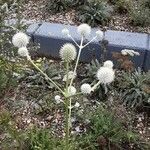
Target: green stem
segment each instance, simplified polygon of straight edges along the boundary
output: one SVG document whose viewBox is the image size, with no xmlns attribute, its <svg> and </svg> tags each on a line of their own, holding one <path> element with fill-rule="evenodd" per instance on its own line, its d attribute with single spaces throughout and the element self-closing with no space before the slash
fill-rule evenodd
<svg viewBox="0 0 150 150">
<path fill-rule="evenodd" d="M 82 92 L 78 92 L 80 93 L 75 93 L 77 94 L 69 96 L 66 98 L 71 98 L 76 96 L 84 94 Z"/>
<path fill-rule="evenodd" d="M 94 38 L 88 42 L 88 43 L 83 46 L 84 49 L 86 46 L 87 46 L 97 38 L 97 36 L 94 36 L 96 37 L 92 37 Z"/>
<path fill-rule="evenodd" d="M 69 74 L 69 64 L 70 63 L 66 62 L 66 76 L 67 74 L 66 79 L 67 77 L 66 82 L 66 93 L 68 96 L 68 91 L 69 79 L 68 72 Z"/>
<path fill-rule="evenodd" d="M 34 65 L 34 63 L 30 57 L 31 56 L 27 56 L 28 61 L 37 69 L 40 73 L 54 85 L 64 96 L 65 94 L 61 89 L 52 79 L 48 77 L 48 75 L 43 72 L 38 66 L 37 67 L 35 63 Z"/>
<path fill-rule="evenodd" d="M 65 101 L 66 113 L 66 117 L 65 115 L 66 119 L 65 134 L 65 144 L 66 150 L 70 149 L 69 148 L 69 135 L 70 137 L 69 133 L 70 127 L 69 112 L 70 112 L 68 108 L 69 106 L 69 98 L 65 97 Z M 68 77 L 69 69 L 69 64 L 70 63 L 66 62 L 66 72 L 67 76 L 66 85 L 66 93 L 65 91 L 66 94 L 64 95 L 68 96 L 68 91 L 69 81 Z"/>
<path fill-rule="evenodd" d="M 80 54 L 81 56 L 81 51 L 83 48 L 83 37 L 82 35 L 80 46 L 79 45 L 79 50 L 76 63 L 75 66 L 72 79 L 71 78 L 70 87 L 72 85 L 74 78 L 74 77 L 76 74 L 77 67 L 79 62 Z"/>
<path fill-rule="evenodd" d="M 99 81 L 92 87 L 92 91 L 93 91 L 99 86 L 101 82 Z"/>
<path fill-rule="evenodd" d="M 71 113 L 72 107 L 71 102 L 72 104 L 72 99 L 70 97 L 69 102 L 69 120 L 68 118 L 69 124 L 70 129 L 71 127 Z"/>
<path fill-rule="evenodd" d="M 65 150 L 69 150 L 69 128 L 70 130 L 69 123 L 69 109 L 68 111 L 69 102 L 68 104 L 69 100 L 70 99 L 66 98 L 65 101 L 66 106 L 65 104 L 66 108 L 66 112 L 65 115 L 66 113 L 65 119 L 66 117 L 65 130 Z"/>
</svg>

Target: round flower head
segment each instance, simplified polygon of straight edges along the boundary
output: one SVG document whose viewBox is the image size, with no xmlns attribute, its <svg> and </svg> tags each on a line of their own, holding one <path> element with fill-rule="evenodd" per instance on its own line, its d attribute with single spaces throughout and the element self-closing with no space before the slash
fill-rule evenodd
<svg viewBox="0 0 150 150">
<path fill-rule="evenodd" d="M 91 31 L 91 27 L 87 24 L 82 24 L 78 26 L 77 31 L 80 35 L 85 37 L 90 35 Z"/>
<path fill-rule="evenodd" d="M 77 101 L 74 106 L 74 107 L 78 108 L 80 105 Z"/>
<path fill-rule="evenodd" d="M 96 35 L 99 40 L 102 40 L 104 35 L 104 34 L 101 30 L 97 30 L 99 31 L 96 31 Z"/>
<path fill-rule="evenodd" d="M 56 95 L 55 98 L 56 103 L 59 104 L 61 101 L 61 97 L 58 95 Z"/>
<path fill-rule="evenodd" d="M 76 88 L 72 86 L 69 86 L 68 89 L 68 95 L 71 96 L 75 95 L 76 93 Z"/>
<path fill-rule="evenodd" d="M 81 92 L 84 94 L 90 94 L 92 90 L 91 86 L 92 85 L 85 83 L 81 85 Z"/>
<path fill-rule="evenodd" d="M 68 80 L 71 80 L 73 77 L 73 80 L 76 76 L 76 73 L 75 76 L 73 71 L 69 71 L 68 74 Z M 68 81 L 67 80 L 67 74 L 66 74 L 63 79 L 64 82 Z"/>
<path fill-rule="evenodd" d="M 29 53 L 26 47 L 22 47 L 18 49 L 18 53 L 21 57 L 25 57 L 29 56 Z"/>
<path fill-rule="evenodd" d="M 24 47 L 26 47 L 29 42 L 29 37 L 24 33 L 21 32 L 17 33 L 13 36 L 12 41 L 12 42 L 14 46 L 19 48 Z"/>
<path fill-rule="evenodd" d="M 102 67 L 98 70 L 97 75 L 97 77 L 100 82 L 104 84 L 108 84 L 112 82 L 114 79 L 115 75 L 113 69 L 111 69 L 107 67 Z"/>
<path fill-rule="evenodd" d="M 65 27 L 62 31 L 62 33 L 64 36 L 68 36 L 69 34 L 69 30 L 66 28 Z"/>
<path fill-rule="evenodd" d="M 60 55 L 61 59 L 67 62 L 71 62 L 70 61 L 75 59 L 77 54 L 75 46 L 72 44 L 68 43 L 64 45 L 60 50 Z"/>
<path fill-rule="evenodd" d="M 103 66 L 111 69 L 113 68 L 113 62 L 109 60 L 108 60 L 106 61 L 105 61 Z"/>
</svg>

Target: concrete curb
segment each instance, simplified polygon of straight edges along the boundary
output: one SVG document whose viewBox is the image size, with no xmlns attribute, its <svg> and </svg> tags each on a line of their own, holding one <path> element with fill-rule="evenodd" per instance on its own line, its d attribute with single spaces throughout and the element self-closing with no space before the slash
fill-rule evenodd
<svg viewBox="0 0 150 150">
<path fill-rule="evenodd" d="M 73 43 L 69 38 L 63 36 L 61 32 L 66 26 L 69 29 L 70 33 L 79 44 L 80 40 L 80 36 L 76 32 L 77 27 L 75 26 L 66 25 L 49 23 L 44 23 L 40 24 L 31 24 L 27 30 L 27 34 L 29 34 L 32 38 L 33 42 L 36 42 L 40 43 L 41 49 L 40 47 L 39 53 L 43 55 L 50 56 L 55 58 L 59 58 L 59 51 L 62 45 L 68 42 Z M 142 33 L 135 33 L 118 31 L 108 30 L 106 33 L 106 38 L 109 42 L 108 49 L 108 59 L 111 59 L 111 53 L 114 52 L 119 52 L 123 49 L 132 49 L 138 51 L 140 54 L 140 56 L 135 56 L 133 59 L 136 65 L 136 67 L 139 67 L 145 70 L 149 70 L 150 68 L 150 35 Z M 93 58 L 100 60 L 101 51 L 100 46 L 100 44 L 97 39 L 90 44 L 90 45 L 83 49 L 82 54 L 81 52 L 81 57 L 80 61 L 86 62 L 90 62 Z M 93 27 L 90 37 L 87 38 L 87 41 L 91 40 L 95 35 L 95 33 L 98 29 Z"/>
</svg>

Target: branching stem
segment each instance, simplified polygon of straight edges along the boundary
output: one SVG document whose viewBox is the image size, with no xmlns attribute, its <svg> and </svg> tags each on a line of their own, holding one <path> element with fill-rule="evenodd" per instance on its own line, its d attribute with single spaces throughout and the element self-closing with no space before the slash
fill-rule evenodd
<svg viewBox="0 0 150 150">
<path fill-rule="evenodd" d="M 33 61 L 30 56 L 27 56 L 28 61 L 32 64 L 35 68 L 36 69 L 48 80 L 60 91 L 64 96 L 65 94 L 62 90 L 52 79 L 48 77 L 48 75 L 41 70 Z"/>
<path fill-rule="evenodd" d="M 80 46 L 79 45 L 79 50 L 76 63 L 75 66 L 72 79 L 71 78 L 70 87 L 72 85 L 74 78 L 74 77 L 76 74 L 77 67 L 79 62 L 80 54 L 81 56 L 81 51 L 83 48 L 83 37 L 82 35 Z"/>
</svg>

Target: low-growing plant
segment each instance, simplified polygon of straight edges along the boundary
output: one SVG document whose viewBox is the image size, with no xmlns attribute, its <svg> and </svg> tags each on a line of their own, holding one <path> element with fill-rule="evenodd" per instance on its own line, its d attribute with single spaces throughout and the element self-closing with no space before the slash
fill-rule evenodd
<svg viewBox="0 0 150 150">
<path fill-rule="evenodd" d="M 102 65 L 98 60 L 92 60 L 90 64 L 88 64 L 85 66 L 84 79 L 83 78 L 82 83 L 91 83 L 91 85 L 93 85 L 98 81 L 94 80 L 96 79 L 96 75 L 97 71 Z M 99 85 L 95 91 L 91 96 L 93 97 L 91 98 L 95 98 L 95 96 L 97 100 L 98 99 L 100 101 L 107 101 L 109 96 L 110 96 L 111 89 L 112 89 L 111 85 Z"/>
<path fill-rule="evenodd" d="M 14 88 L 16 81 L 14 77 L 15 65 L 16 64 L 10 61 L 9 63 L 9 61 L 4 59 L 5 58 L 0 57 L 0 91 L 1 91 L 0 93 L 0 97 L 3 97 L 4 96 L 6 91 L 9 92 L 10 87 L 13 86 Z"/>
<path fill-rule="evenodd" d="M 48 11 L 49 11 L 53 13 L 57 13 L 68 10 L 73 7 L 74 3 L 73 5 L 74 1 L 75 0 L 49 0 L 47 3 L 47 7 Z"/>
<path fill-rule="evenodd" d="M 65 129 L 64 127 L 65 133 L 65 149 L 68 150 L 70 147 L 70 138 L 71 122 L 71 118 L 72 110 L 75 106 L 72 106 L 72 100 L 76 95 L 83 94 L 89 94 L 92 92 L 94 92 L 97 87 L 101 84 L 110 84 L 114 79 L 115 75 L 114 74 L 113 68 L 113 64 L 110 60 L 105 67 L 105 65 L 98 70 L 97 75 L 98 81 L 93 85 L 87 84 L 89 83 L 84 83 L 81 87 L 81 92 L 77 92 L 76 88 L 72 85 L 74 85 L 74 80 L 77 75 L 77 69 L 79 62 L 80 57 L 82 50 L 94 40 L 97 38 L 100 40 L 103 36 L 103 32 L 101 31 L 96 31 L 96 36 L 92 38 L 92 40 L 88 42 L 88 43 L 84 45 L 84 39 L 88 36 L 89 36 L 91 31 L 91 27 L 89 25 L 85 24 L 81 24 L 77 29 L 77 33 L 81 36 L 81 41 L 79 45 L 73 38 L 70 33 L 68 29 L 63 29 L 62 31 L 63 35 L 64 35 L 71 38 L 77 47 L 79 48 L 78 55 L 77 54 L 75 46 L 72 44 L 68 43 L 64 45 L 63 46 L 60 50 L 60 56 L 65 66 L 65 75 L 66 79 L 62 81 L 66 84 L 61 84 L 60 86 L 42 70 L 37 66 L 31 58 L 28 50 L 26 47 L 29 42 L 29 39 L 27 35 L 21 32 L 15 34 L 12 39 L 12 43 L 13 43 L 15 47 L 18 47 L 18 53 L 21 57 L 25 57 L 33 66 L 36 70 L 40 72 L 45 78 L 45 79 L 53 84 L 60 94 L 55 96 L 55 100 L 63 103 L 64 104 L 65 118 Z M 71 63 L 74 59 L 76 59 L 75 67 L 74 68 L 72 72 Z M 77 60 L 76 58 L 76 54 L 77 55 Z"/>
<path fill-rule="evenodd" d="M 9 93 L 10 88 L 14 86 L 15 87 L 17 83 L 16 78 L 17 73 L 16 72 L 18 68 L 18 63 L 16 60 L 16 50 L 13 46 L 11 42 L 11 36 L 15 34 L 15 33 L 18 29 L 16 28 L 23 29 L 24 27 L 20 22 L 18 13 L 22 5 L 20 5 L 20 2 L 22 2 L 25 0 L 5 0 L 7 1 L 1 0 L 3 1 L 0 1 L 1 6 L 0 7 L 0 92 L 0 98 L 4 97 L 7 92 Z M 12 26 L 8 23 L 6 23 L 9 15 L 12 11 L 17 14 L 17 16 L 18 22 L 13 26 Z"/>
<path fill-rule="evenodd" d="M 140 70 L 137 70 L 137 71 L 130 73 L 123 73 L 120 81 L 121 85 L 119 87 L 122 94 L 122 99 L 125 105 L 127 106 L 135 109 L 136 108 L 146 107 L 150 107 L 150 76 L 150 72 L 145 73 Z"/>
<path fill-rule="evenodd" d="M 96 26 L 100 24 L 103 25 L 105 25 L 110 21 L 111 17 L 112 10 L 113 10 L 111 6 L 109 6 L 109 5 L 106 1 L 100 0 L 88 0 L 85 4 L 80 6 L 79 9 L 79 14 L 78 12 L 79 19 L 81 22 L 85 22 L 92 26 Z"/>
<path fill-rule="evenodd" d="M 28 131 L 26 142 L 27 146 L 26 145 L 26 150 L 44 150 L 57 149 L 57 145 L 60 145 L 59 140 L 58 142 L 58 138 L 57 140 L 53 137 L 51 137 L 51 133 L 48 133 L 50 132 L 46 129 L 39 129 L 35 127 L 34 128 Z"/>
<path fill-rule="evenodd" d="M 60 13 L 60 12 L 69 10 L 75 8 L 75 9 L 79 7 L 77 6 L 85 5 L 85 3 L 89 0 L 49 0 L 47 3 L 47 8 L 49 12 L 54 13 Z"/>
<path fill-rule="evenodd" d="M 138 4 L 136 5 L 138 6 L 133 6 L 129 13 L 130 17 L 131 23 L 132 24 L 136 26 L 140 26 L 144 27 L 145 26 L 149 26 L 150 24 L 150 16 L 149 18 L 150 14 L 150 9 L 144 6 L 144 5 L 140 3 Z"/>
<path fill-rule="evenodd" d="M 7 4 L 8 4 L 9 7 L 14 1 L 15 0 L 1 0 L 0 3 L 0 5 Z"/>
<path fill-rule="evenodd" d="M 83 149 L 90 149 L 94 150 L 101 149 L 116 149 L 128 148 L 126 144 L 127 143 L 132 143 L 134 146 L 134 142 L 136 143 L 137 139 L 138 141 L 138 136 L 134 133 L 127 129 L 126 128 L 121 122 L 118 118 L 117 119 L 113 113 L 114 112 L 110 112 L 106 109 L 105 109 L 101 106 L 97 108 L 95 112 L 93 112 L 90 118 L 89 128 L 85 134 L 85 135 L 81 137 L 83 138 L 82 141 L 83 141 L 80 146 Z"/>
<path fill-rule="evenodd" d="M 0 135 L 2 136 L 0 142 L 0 149 L 6 150 L 11 149 L 22 149 L 23 147 L 24 136 L 23 132 L 19 132 L 17 129 L 17 127 L 15 123 L 12 118 L 11 113 L 6 110 L 1 110 L 0 113 Z"/>
<path fill-rule="evenodd" d="M 148 0 L 143 0 L 143 5 L 146 7 L 150 8 L 150 1 Z"/>
<path fill-rule="evenodd" d="M 109 0 L 114 6 L 114 7 L 116 10 L 117 11 L 120 13 L 125 13 L 129 12 L 131 5 L 131 0 Z"/>
</svg>

